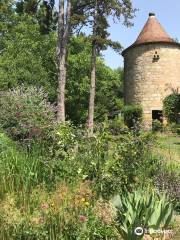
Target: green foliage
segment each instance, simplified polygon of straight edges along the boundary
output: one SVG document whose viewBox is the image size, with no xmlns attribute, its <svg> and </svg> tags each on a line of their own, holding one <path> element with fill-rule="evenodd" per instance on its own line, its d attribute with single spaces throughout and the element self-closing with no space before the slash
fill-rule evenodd
<svg viewBox="0 0 180 240">
<path fill-rule="evenodd" d="M 6 90 L 9 88 L 15 87 L 19 85 L 24 84 L 25 86 L 30 85 L 39 86 L 39 87 L 43 86 L 49 94 L 50 99 L 54 100 L 56 96 L 56 69 L 54 59 L 55 55 L 55 51 L 56 35 L 52 33 L 46 36 L 40 34 L 38 24 L 35 24 L 32 18 L 27 15 L 19 17 L 16 16 L 16 23 L 1 39 L 3 48 L 2 53 L 0 57 L 0 89 Z"/>
<path fill-rule="evenodd" d="M 12 25 L 13 15 L 14 12 L 12 7 L 13 5 L 13 0 L 4 0 L 0 2 L 0 34 L 1 32 L 0 40 L 2 36 L 10 27 Z M 0 44 L 0 48 L 1 50 L 1 46 Z"/>
<path fill-rule="evenodd" d="M 119 227 L 121 234 L 126 237 L 133 229 L 125 227 L 135 225 L 138 221 L 142 226 L 165 227 L 169 224 L 172 212 L 172 205 L 164 195 L 146 192 L 139 190 L 134 192 L 133 189 L 143 185 L 155 185 L 160 191 L 168 193 L 169 197 L 178 203 L 178 189 L 179 173 L 175 170 L 177 166 L 170 169 L 162 166 L 160 159 L 153 156 L 152 151 L 154 143 L 154 136 L 150 133 L 136 132 L 142 113 L 139 106 L 128 106 L 125 110 L 124 118 L 132 128 L 130 132 L 122 121 L 122 117 L 113 118 L 123 108 L 123 94 L 122 85 L 123 73 L 122 69 L 113 70 L 106 66 L 101 56 L 97 57 L 95 113 L 96 126 L 94 135 L 88 139 L 86 129 L 77 126 L 86 123 L 89 94 L 92 42 L 96 42 L 99 50 L 105 49 L 109 46 L 118 51 L 121 45 L 109 39 L 107 16 L 113 14 L 113 17 L 119 20 L 123 13 L 124 24 L 128 25 L 130 19 L 135 15 L 130 1 L 99 1 L 97 36 L 89 37 L 82 35 L 72 36 L 68 47 L 67 70 L 66 105 L 67 118 L 71 120 L 76 126 L 69 122 L 65 124 L 56 124 L 54 106 L 48 102 L 56 102 L 57 94 L 57 68 L 55 59 L 56 45 L 56 32 L 52 32 L 56 26 L 56 14 L 54 10 L 54 1 L 21 0 L 17 1 L 5 0 L 0 2 L 0 113 L 0 168 L 0 239 L 8 240 L 25 239 L 33 240 L 58 239 L 64 240 L 71 239 L 87 240 L 110 239 L 115 240 L 120 238 L 117 228 L 117 223 L 123 223 Z M 72 19 L 73 30 L 78 30 L 80 23 L 84 24 L 89 16 L 92 17 L 95 1 L 73 1 L 73 15 Z M 117 193 L 122 194 L 121 202 L 122 206 L 118 211 L 118 220 L 114 208 L 108 200 Z"/>
<path fill-rule="evenodd" d="M 81 4 L 85 7 L 83 7 L 85 18 L 85 22 L 90 24 L 90 25 L 94 30 L 91 39 L 93 45 L 96 45 L 97 51 L 98 53 L 103 50 L 105 50 L 109 47 L 110 47 L 119 53 L 122 49 L 121 43 L 117 42 L 116 42 L 109 38 L 110 34 L 108 30 L 109 26 L 109 17 L 112 17 L 114 21 L 120 21 L 122 20 L 124 25 L 128 26 L 132 26 L 132 22 L 131 21 L 135 15 L 136 10 L 138 9 L 134 9 L 132 2 L 133 1 L 129 1 L 111 0 L 107 1 L 107 0 L 98 1 L 92 0 L 85 0 L 87 1 L 82 0 L 80 6 Z M 95 24 L 98 27 L 94 28 Z M 97 17 L 95 13 L 97 11 Z"/>
<path fill-rule="evenodd" d="M 173 134 L 174 133 L 180 135 L 180 124 L 172 123 L 170 124 L 170 128 Z"/>
<path fill-rule="evenodd" d="M 154 179 L 155 186 L 157 187 L 160 192 L 166 192 L 171 199 L 175 202 L 177 210 L 180 211 L 180 191 L 179 187 L 180 177 L 180 168 L 178 163 L 162 163 L 160 169 Z"/>
<path fill-rule="evenodd" d="M 173 93 L 165 98 L 163 102 L 164 113 L 170 123 L 177 123 L 178 115 L 180 112 L 180 94 L 179 94 L 175 92 L 176 93 Z"/>
<path fill-rule="evenodd" d="M 66 103 L 66 110 L 67 116 L 73 123 L 78 124 L 83 124 L 87 121 L 88 109 L 89 92 L 90 78 L 90 66 L 91 46 L 90 39 L 81 35 L 82 36 L 72 38 L 70 43 L 69 50 L 68 65 L 72 67 L 68 68 Z M 97 77 L 95 107 L 95 120 L 100 121 L 104 120 L 106 115 L 111 115 L 113 112 L 122 108 L 122 70 L 113 70 L 105 65 L 101 58 L 98 58 L 97 65 Z"/>
<path fill-rule="evenodd" d="M 18 15 L 27 14 L 33 16 L 34 20 L 36 20 L 40 26 L 40 32 L 44 34 L 49 34 L 50 32 L 51 31 L 56 29 L 57 21 L 57 14 L 58 14 L 55 10 L 55 1 L 53 0 L 41 1 L 43 0 L 37 1 L 39 0 L 18 0 L 16 3 L 16 13 L 20 14 Z"/>
<path fill-rule="evenodd" d="M 120 134 L 127 133 L 129 130 L 127 126 L 126 126 L 124 122 L 124 118 L 121 116 L 116 116 L 118 117 L 113 118 L 115 119 L 109 120 L 109 129 L 112 135 L 116 135 L 118 136 Z"/>
<path fill-rule="evenodd" d="M 142 110 L 141 106 L 135 105 L 129 105 L 125 106 L 123 110 L 124 116 L 124 120 L 126 125 L 130 128 L 134 127 L 139 122 L 141 122 L 142 118 Z"/>
<path fill-rule="evenodd" d="M 31 151 L 31 155 L 26 151 L 17 146 L 13 141 L 9 139 L 5 133 L 1 132 L 0 135 L 0 183 L 1 181 L 0 190 L 0 197 L 4 197 L 6 193 L 11 193 L 21 191 L 27 192 L 34 187 L 45 182 L 48 183 L 51 176 L 51 172 L 43 162 L 40 154 L 36 151 Z"/>
<path fill-rule="evenodd" d="M 157 132 L 157 131 L 162 132 L 163 130 L 163 123 L 162 123 L 158 120 L 154 120 L 152 123 L 152 131 Z"/>
<path fill-rule="evenodd" d="M 78 158 L 78 154 L 80 138 L 83 137 L 81 130 L 79 130 L 68 122 L 65 123 L 67 124 L 55 124 L 51 131 L 49 131 L 48 137 L 47 137 L 45 142 L 44 143 L 46 150 L 44 153 L 46 157 L 45 156 L 45 160 L 48 166 L 51 170 L 53 176 L 55 177 L 51 179 L 52 182 L 57 181 L 61 181 L 63 180 L 67 182 L 73 182 L 75 178 L 76 179 L 82 179 L 82 175 L 80 170 L 81 168 L 81 163 L 79 159 Z"/>
<path fill-rule="evenodd" d="M 119 225 L 118 228 L 121 235 L 125 240 L 129 240 L 142 239 L 143 235 L 139 237 L 134 232 L 137 227 L 147 228 L 160 229 L 166 229 L 169 225 L 172 219 L 173 209 L 173 205 L 165 195 L 161 195 L 156 193 L 151 190 L 148 191 L 143 189 L 139 189 L 131 192 L 124 192 L 123 195 L 117 195 L 112 201 L 117 209 L 117 220 Z"/>
<path fill-rule="evenodd" d="M 105 124 L 102 126 L 97 127 L 95 135 L 91 139 L 87 138 L 83 129 L 77 129 L 69 125 L 60 125 L 56 131 L 56 133 L 50 133 L 52 134 L 51 138 L 46 141 L 52 144 L 51 145 L 48 152 L 50 160 L 49 163 L 54 172 L 54 175 L 58 176 L 61 178 L 71 181 L 74 177 L 78 179 L 86 179 L 96 181 L 95 188 L 100 196 L 107 198 L 119 191 L 124 187 L 131 187 L 132 184 L 139 184 L 142 180 L 148 182 L 153 175 L 155 175 L 159 165 L 158 159 L 154 158 L 151 153 L 151 149 L 154 141 L 153 137 L 149 134 L 141 134 L 137 136 L 133 133 L 128 133 L 121 136 L 113 136 L 111 133 L 112 129 Z"/>
<path fill-rule="evenodd" d="M 34 86 L 43 87 L 46 91 L 51 102 L 56 101 L 57 95 L 57 71 L 55 63 L 56 34 L 52 32 L 48 35 L 42 35 L 39 31 L 39 25 L 34 23 L 32 18 L 28 16 L 22 16 L 17 18 L 17 24 L 2 38 L 3 44 L 3 53 L 0 57 L 0 89 L 5 90 L 9 88 L 16 87 L 21 84 L 25 86 L 33 85 Z M 90 62 L 91 46 L 90 41 L 86 36 L 72 37 L 69 48 L 68 66 L 72 66 L 68 70 L 67 76 L 66 97 L 66 108 L 67 118 L 76 124 L 81 124 L 86 122 L 89 96 L 90 72 Z M 113 112 L 122 108 L 122 70 L 116 71 L 112 70 L 104 64 L 104 62 L 99 58 L 97 66 L 97 81 L 96 102 L 95 117 L 97 121 L 104 119 L 106 114 L 109 115 Z"/>
<path fill-rule="evenodd" d="M 99 203 L 99 196 L 108 199 L 118 192 L 128 201 L 128 192 L 123 196 L 124 188 L 130 191 L 143 183 L 151 183 L 151 179 L 157 175 L 160 164 L 157 160 L 151 156 L 152 147 L 154 142 L 153 137 L 150 133 L 136 135 L 132 131 L 120 136 L 113 136 L 110 131 L 106 122 L 103 126 L 97 127 L 96 133 L 91 139 L 87 138 L 83 129 L 78 129 L 69 123 L 65 125 L 54 125 L 54 130 L 49 131 L 43 150 L 41 145 L 39 145 L 40 149 L 34 148 L 29 153 L 22 150 L 17 151 L 17 146 L 4 134 L 0 134 L 0 179 L 1 183 L 0 192 L 0 196 L 4 199 L 0 205 L 0 225 L 2 230 L 0 236 L 7 240 L 11 236 L 15 239 L 22 237 L 38 239 L 48 239 L 49 236 L 58 236 L 62 239 L 76 238 L 77 236 L 81 239 L 87 239 L 87 235 L 90 239 L 118 239 L 114 212 L 110 205 L 103 203 Z M 154 225 L 154 220 L 161 219 L 155 213 L 155 209 L 160 206 L 164 209 L 164 200 L 160 196 L 155 198 L 151 205 L 152 217 L 150 225 L 150 219 L 147 226 Z M 139 198 L 134 216 L 138 215 L 137 211 L 141 210 L 142 199 L 148 199 L 149 195 L 141 192 Z M 59 182 L 65 184 L 65 188 L 61 186 L 58 191 L 56 187 Z M 91 184 L 92 196 L 86 183 Z M 82 183 L 84 187 L 79 190 L 78 182 Z M 119 213 L 118 218 L 124 219 L 125 215 Z M 129 206 L 126 215 L 131 213 L 131 209 Z M 75 188 L 67 190 L 72 183 Z M 5 232 L 10 235 L 6 238 L 4 236 Z M 7 214 L 7 209 L 11 209 L 10 213 Z M 35 195 L 31 193 L 34 188 Z M 22 205 L 27 207 L 21 209 Z"/>
<path fill-rule="evenodd" d="M 54 109 L 47 100 L 47 96 L 42 89 L 33 87 L 26 88 L 22 86 L 15 89 L 4 92 L 1 92 L 0 99 L 0 110 L 1 112 L 0 125 L 8 134 L 10 136 L 15 140 L 21 141 L 29 143 L 33 140 L 39 141 L 45 137 L 52 124 L 54 120 Z"/>
</svg>

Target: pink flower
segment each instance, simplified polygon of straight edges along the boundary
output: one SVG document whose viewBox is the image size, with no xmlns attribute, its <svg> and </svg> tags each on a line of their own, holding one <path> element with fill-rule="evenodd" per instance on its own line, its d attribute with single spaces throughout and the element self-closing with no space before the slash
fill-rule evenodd
<svg viewBox="0 0 180 240">
<path fill-rule="evenodd" d="M 82 215 L 81 216 L 80 214 L 79 219 L 81 222 L 86 222 L 88 219 L 86 216 Z"/>
<path fill-rule="evenodd" d="M 43 203 L 41 206 L 42 209 L 48 209 L 49 207 L 50 206 L 46 203 Z"/>
</svg>

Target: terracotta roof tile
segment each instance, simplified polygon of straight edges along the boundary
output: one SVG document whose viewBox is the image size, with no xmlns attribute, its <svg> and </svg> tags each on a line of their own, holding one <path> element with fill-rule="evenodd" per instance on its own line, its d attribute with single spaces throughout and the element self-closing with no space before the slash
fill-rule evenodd
<svg viewBox="0 0 180 240">
<path fill-rule="evenodd" d="M 150 42 L 173 42 L 173 41 L 170 36 L 169 36 L 161 25 L 156 18 L 154 13 L 151 13 L 150 12 L 149 17 L 143 29 L 137 39 L 133 45 Z"/>
</svg>

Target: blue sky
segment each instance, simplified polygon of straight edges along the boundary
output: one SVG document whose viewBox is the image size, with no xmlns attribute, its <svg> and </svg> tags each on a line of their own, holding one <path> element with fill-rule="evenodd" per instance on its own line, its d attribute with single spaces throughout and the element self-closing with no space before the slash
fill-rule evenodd
<svg viewBox="0 0 180 240">
<path fill-rule="evenodd" d="M 154 12 L 157 18 L 162 25 L 171 37 L 180 40 L 180 0 L 133 0 L 134 7 L 140 9 L 136 14 L 136 16 L 133 21 L 134 22 L 134 26 L 130 28 L 126 28 L 120 23 L 117 24 L 111 23 L 111 26 L 109 30 L 111 34 L 112 39 L 120 42 L 124 48 L 130 46 L 136 39 L 142 29 L 144 25 L 147 20 L 149 12 Z M 114 52 L 110 49 L 109 49 L 103 53 L 106 64 L 112 68 L 116 68 L 123 65 L 123 58 Z"/>
</svg>

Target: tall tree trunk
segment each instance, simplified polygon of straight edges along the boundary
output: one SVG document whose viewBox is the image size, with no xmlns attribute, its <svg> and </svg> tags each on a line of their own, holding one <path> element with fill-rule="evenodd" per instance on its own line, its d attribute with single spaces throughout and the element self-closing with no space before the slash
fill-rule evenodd
<svg viewBox="0 0 180 240">
<path fill-rule="evenodd" d="M 61 122 L 64 123 L 65 121 L 65 95 L 66 77 L 66 73 L 67 69 L 66 68 L 67 50 L 67 46 L 69 38 L 71 23 L 70 25 L 71 17 L 71 0 L 67 0 L 67 4 L 66 11 L 65 13 L 65 1 L 63 0 L 59 0 L 59 10 L 58 31 L 58 36 L 57 53 L 58 73 L 58 89 L 57 110 L 57 122 Z"/>
<path fill-rule="evenodd" d="M 89 103 L 88 120 L 88 135 L 90 138 L 93 134 L 94 126 L 94 117 L 95 99 L 96 81 L 96 69 L 97 47 L 96 43 L 97 29 L 97 0 L 95 2 L 94 18 L 93 35 L 92 51 L 91 62 L 91 81 L 90 92 Z"/>
</svg>

